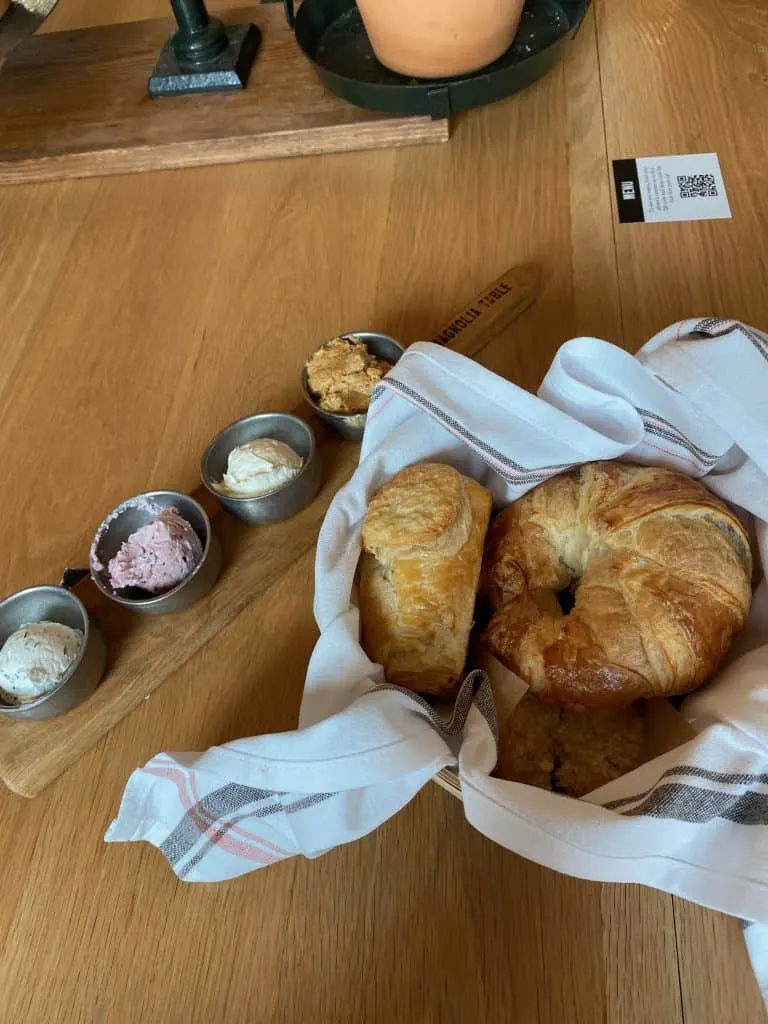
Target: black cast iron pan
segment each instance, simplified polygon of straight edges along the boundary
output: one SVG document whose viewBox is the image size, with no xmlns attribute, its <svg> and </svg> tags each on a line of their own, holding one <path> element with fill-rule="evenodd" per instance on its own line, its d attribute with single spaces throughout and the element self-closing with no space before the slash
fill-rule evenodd
<svg viewBox="0 0 768 1024">
<path fill-rule="evenodd" d="M 501 99 L 531 84 L 551 69 L 561 57 L 568 40 L 575 35 L 589 8 L 591 0 L 527 0 L 517 35 L 510 49 L 494 63 L 472 74 L 446 79 L 414 79 L 397 74 L 382 66 L 375 57 L 354 0 L 304 0 L 294 14 L 294 0 L 283 0 L 287 18 L 301 49 L 314 65 L 321 79 L 331 91 L 357 106 L 395 114 L 420 114 L 440 118 Z"/>
</svg>

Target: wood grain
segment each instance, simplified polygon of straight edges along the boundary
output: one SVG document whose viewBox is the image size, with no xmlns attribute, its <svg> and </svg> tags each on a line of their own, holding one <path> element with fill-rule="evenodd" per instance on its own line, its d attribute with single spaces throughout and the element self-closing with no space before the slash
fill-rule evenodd
<svg viewBox="0 0 768 1024">
<path fill-rule="evenodd" d="M 680 989 L 684 1018 L 702 1024 L 737 1024 L 742 1021 L 762 1020 L 762 1009 L 754 978 L 746 961 L 735 963 L 729 958 L 719 958 L 717 950 L 731 946 L 741 939 L 741 922 L 718 915 L 676 898 L 674 904 L 678 946 L 680 953 Z"/>
<path fill-rule="evenodd" d="M 745 0 L 732 4 L 701 3 L 693 7 L 678 0 L 626 0 L 621 6 L 601 1 L 597 9 L 602 101 L 607 159 L 716 151 L 719 155 L 733 214 L 731 221 L 636 225 L 614 223 L 623 342 L 631 351 L 662 327 L 688 317 L 708 314 L 733 316 L 763 327 L 768 323 L 768 297 L 763 283 L 768 279 L 768 259 L 764 246 L 755 242 L 768 232 L 768 171 L 755 146 L 768 94 L 768 10 L 760 0 Z M 673 900 L 680 975 L 680 1005 L 684 1020 L 703 1024 L 766 1020 L 758 989 L 744 959 L 718 956 L 716 949 L 734 949 L 740 937 L 738 923 L 677 899 Z M 656 1019 L 648 1006 L 648 1019 Z"/>
<path fill-rule="evenodd" d="M 27 798 L 36 796 L 142 702 L 213 637 L 237 618 L 248 604 L 265 594 L 298 558 L 313 547 L 328 503 L 353 472 L 359 447 L 328 439 L 320 451 L 326 476 L 315 502 L 289 521 L 260 529 L 250 528 L 223 511 L 214 518 L 214 527 L 223 545 L 224 569 L 213 590 L 188 611 L 174 616 L 142 617 L 108 601 L 90 581 L 75 590 L 100 624 L 108 645 L 108 664 L 103 682 L 88 700 L 60 718 L 37 722 L 0 720 L 0 778 L 16 793 Z"/>
<path fill-rule="evenodd" d="M 299 399 L 297 368 L 323 337 L 368 327 L 408 339 L 430 336 L 438 323 L 512 264 L 537 264 L 542 272 L 537 304 L 487 347 L 483 362 L 529 388 L 537 385 L 559 343 L 573 334 L 594 333 L 633 348 L 660 327 L 717 303 L 764 326 L 768 321 L 768 295 L 756 278 L 765 235 L 760 132 L 763 4 L 598 2 L 599 37 L 591 15 L 560 67 L 524 94 L 459 119 L 449 145 L 0 189 L 0 381 L 4 544 L 0 553 L 2 592 L 54 578 L 67 561 L 86 554 L 93 523 L 123 498 L 150 487 L 195 488 L 199 452 L 220 425 L 258 409 L 291 408 Z M 640 887 L 590 884 L 554 874 L 498 848 L 466 826 L 459 803 L 433 785 L 370 837 L 313 861 L 293 860 L 220 886 L 179 884 L 157 851 L 137 844 L 106 847 L 101 841 L 131 770 L 160 750 L 199 750 L 235 737 L 293 728 L 312 644 L 312 556 L 309 552 L 34 802 L 0 791 L 4 896 L 0 903 L 0 953 L 3 959 L 3 1019 L 33 1024 L 155 1024 L 329 1024 L 520 1022 L 530 1024 L 763 1024 L 765 1018 L 736 922 Z M 667 150 L 708 149 L 709 132 L 728 133 L 738 145 L 738 167 L 725 172 L 735 216 L 705 252 L 672 225 L 616 226 L 607 171 L 609 156 L 632 155 L 663 136 Z M 61 0 L 52 27 L 166 15 L 165 0 Z M 685 137 L 684 108 L 694 109 L 701 138 Z M 723 122 L 719 89 L 739 93 Z M 653 87 L 675 103 L 655 104 L 647 68 L 653 68 Z M 712 74 L 703 90 L 700 61 Z"/>
<path fill-rule="evenodd" d="M 442 142 L 449 139 L 449 121 L 388 115 L 353 107 L 327 91 L 299 48 L 285 21 L 281 3 L 233 10 L 226 21 L 257 24 L 262 33 L 262 43 L 245 90 L 228 93 L 148 99 L 146 84 L 173 25 L 168 17 L 121 25 L 84 28 L 77 32 L 45 33 L 27 40 L 5 61 L 0 78 L 0 185 L 155 170 Z"/>
<path fill-rule="evenodd" d="M 768 251 L 754 242 L 768 233 L 768 168 L 754 143 L 764 130 L 764 112 L 768 96 L 768 7 L 759 0 L 689 5 L 679 0 L 654 0 L 651 11 L 645 0 L 626 0 L 621 6 L 602 2 L 598 7 L 606 137 L 609 158 L 709 152 L 718 152 L 733 215 L 733 220 L 684 222 L 664 225 L 624 224 L 616 227 L 621 303 L 628 347 L 635 348 L 663 325 L 693 316 L 722 315 L 766 324 L 765 283 L 768 278 Z"/>
<path fill-rule="evenodd" d="M 303 554 L 313 549 L 322 520 L 333 496 L 350 477 L 358 461 L 360 445 L 345 442 L 328 432 L 303 402 L 291 411 L 310 422 L 315 432 L 325 477 L 319 493 L 311 505 L 289 521 L 255 529 L 231 516 L 201 486 L 194 494 L 209 514 L 222 544 L 224 569 L 213 590 L 184 614 L 165 617 L 141 617 L 108 601 L 89 579 L 75 590 L 100 625 L 108 644 L 108 663 L 104 679 L 90 698 L 61 718 L 43 721 L 0 721 L 0 779 L 19 796 L 34 797 L 69 767 L 217 634 L 231 624 L 251 602 L 259 599 Z M 528 268 L 511 268 L 473 299 L 460 318 L 453 318 L 436 331 L 436 341 L 474 358 L 502 329 L 507 329 L 535 300 L 539 276 Z"/>
</svg>

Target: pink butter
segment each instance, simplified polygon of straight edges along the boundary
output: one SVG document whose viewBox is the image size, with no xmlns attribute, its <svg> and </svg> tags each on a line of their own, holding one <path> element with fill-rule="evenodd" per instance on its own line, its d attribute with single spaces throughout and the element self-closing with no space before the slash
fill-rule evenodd
<svg viewBox="0 0 768 1024">
<path fill-rule="evenodd" d="M 186 579 L 199 563 L 203 553 L 200 539 L 188 522 L 181 517 L 175 509 L 169 508 L 164 510 L 154 519 L 129 536 L 108 564 L 109 583 L 115 590 L 130 587 L 138 587 L 155 594 L 171 589 Z"/>
</svg>

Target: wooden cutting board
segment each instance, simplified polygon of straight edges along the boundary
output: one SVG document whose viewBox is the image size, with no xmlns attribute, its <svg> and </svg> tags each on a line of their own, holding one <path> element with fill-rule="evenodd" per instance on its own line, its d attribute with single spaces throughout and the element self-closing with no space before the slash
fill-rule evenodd
<svg viewBox="0 0 768 1024">
<path fill-rule="evenodd" d="M 254 22 L 262 32 L 262 43 L 245 90 L 149 99 L 146 86 L 162 47 L 174 27 L 170 18 L 151 20 L 37 35 L 25 41 L 7 58 L 0 72 L 0 185 L 315 154 L 444 142 L 449 139 L 449 121 L 420 116 L 396 116 L 358 108 L 337 97 L 324 86 L 287 26 L 281 3 L 224 11 L 221 18 L 228 23 Z"/>
<path fill-rule="evenodd" d="M 313 424 L 323 465 L 324 483 L 314 502 L 291 520 L 268 527 L 250 527 L 223 510 L 209 493 L 202 488 L 194 494 L 210 514 L 223 547 L 224 567 L 216 586 L 199 603 L 181 614 L 157 617 L 138 616 L 106 599 L 89 579 L 74 589 L 102 627 L 108 646 L 108 664 L 103 682 L 85 702 L 65 715 L 46 721 L 11 721 L 0 717 L 0 777 L 14 793 L 34 798 L 219 632 L 226 628 L 252 602 L 260 597 L 314 544 L 330 500 L 352 474 L 358 462 L 360 445 L 331 435 L 304 404 L 292 411 Z M 531 268 L 514 268 L 503 275 L 437 332 L 432 340 L 473 357 L 533 303 L 538 287 L 538 276 Z"/>
</svg>

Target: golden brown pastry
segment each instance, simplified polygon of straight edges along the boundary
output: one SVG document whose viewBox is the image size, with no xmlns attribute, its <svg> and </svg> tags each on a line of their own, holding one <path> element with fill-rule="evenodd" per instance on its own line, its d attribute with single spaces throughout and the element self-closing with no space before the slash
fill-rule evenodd
<svg viewBox="0 0 768 1024">
<path fill-rule="evenodd" d="M 683 693 L 698 686 L 715 670 L 747 616 L 751 599 L 751 554 L 748 536 L 738 518 L 700 483 L 674 471 L 612 462 L 591 463 L 540 485 L 503 511 L 488 532 L 481 590 L 495 612 L 484 637 L 495 656 L 529 683 L 533 691 L 550 700 L 589 707 L 621 707 L 639 698 Z M 571 612 L 564 615 L 556 593 L 570 588 L 576 600 Z"/>
<path fill-rule="evenodd" d="M 627 707 L 596 710 L 563 708 L 555 738 L 555 767 L 552 786 L 556 791 L 579 797 L 594 790 L 635 769 L 641 763 L 644 733 L 643 715 L 636 704 Z"/>
<path fill-rule="evenodd" d="M 495 772 L 498 777 L 580 797 L 638 767 L 641 761 L 644 732 L 643 716 L 636 706 L 606 710 L 566 709 L 528 693 L 520 702 L 512 715 L 500 721 L 499 756 Z"/>
<path fill-rule="evenodd" d="M 448 698 L 456 695 L 465 664 L 486 531 L 493 502 L 489 491 L 446 464 L 427 463 L 403 469 L 371 499 L 363 526 L 363 552 L 360 571 L 360 603 L 363 648 L 374 661 L 382 664 L 388 681 L 420 692 Z"/>
<path fill-rule="evenodd" d="M 542 700 L 528 693 L 521 700 L 511 715 L 503 716 L 499 708 L 499 700 L 494 689 L 495 702 L 499 716 L 498 758 L 494 774 L 501 778 L 547 789 L 552 789 L 552 777 L 555 767 L 554 734 L 560 720 L 561 710 L 559 706 Z"/>
</svg>

